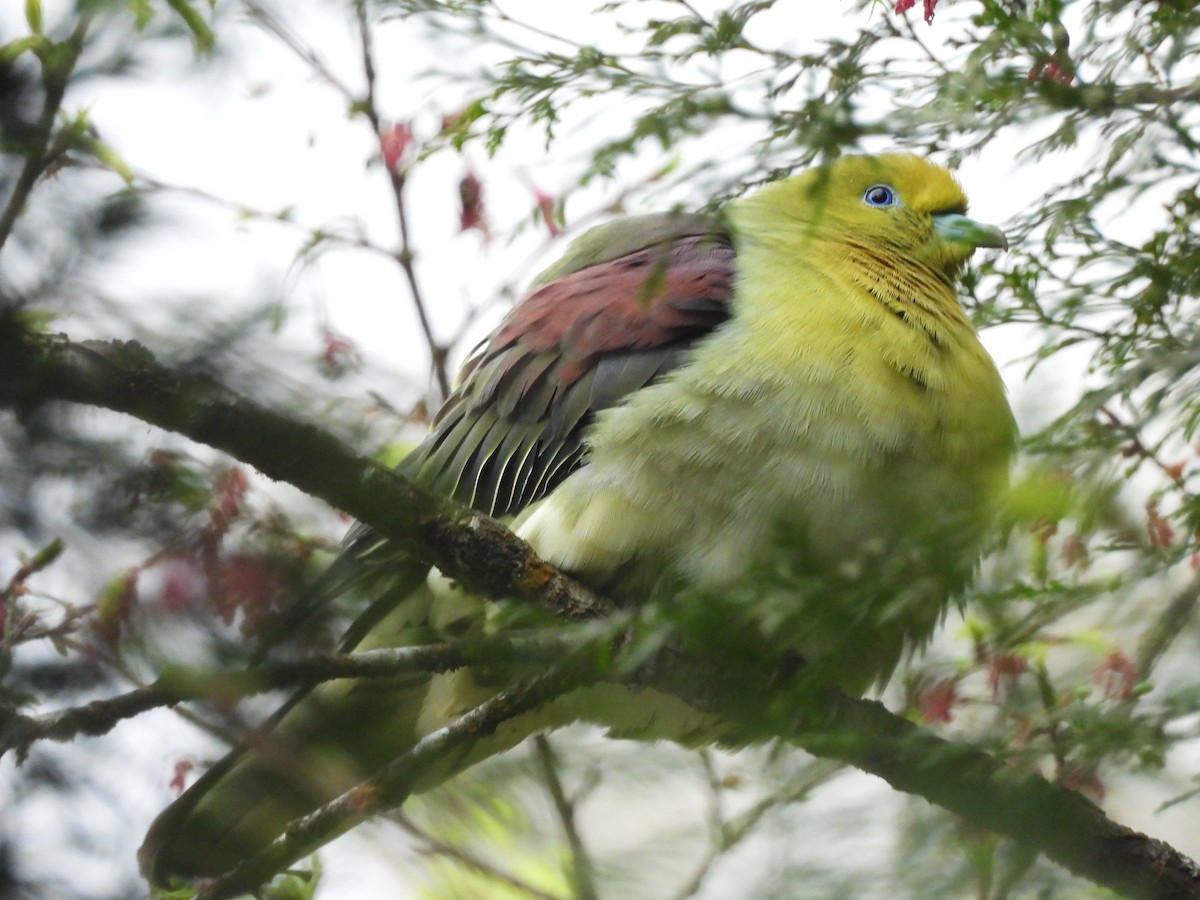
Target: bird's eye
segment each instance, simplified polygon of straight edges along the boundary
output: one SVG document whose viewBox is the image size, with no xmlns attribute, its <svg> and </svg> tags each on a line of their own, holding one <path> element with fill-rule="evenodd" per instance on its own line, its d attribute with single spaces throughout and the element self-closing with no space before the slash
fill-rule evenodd
<svg viewBox="0 0 1200 900">
<path fill-rule="evenodd" d="M 871 207 L 882 208 L 890 207 L 896 205 L 898 200 L 895 190 L 887 185 L 880 184 L 869 187 L 864 193 L 863 200 L 865 204 Z"/>
</svg>

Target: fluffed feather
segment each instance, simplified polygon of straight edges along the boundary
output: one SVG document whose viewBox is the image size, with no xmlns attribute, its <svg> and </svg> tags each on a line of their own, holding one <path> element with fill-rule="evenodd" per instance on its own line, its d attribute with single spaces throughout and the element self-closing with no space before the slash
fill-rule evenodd
<svg viewBox="0 0 1200 900">
<path fill-rule="evenodd" d="M 966 217 L 966 197 L 948 172 L 917 156 L 848 157 L 767 187 L 728 206 L 723 217 L 655 216 L 610 223 L 579 239 L 470 358 L 425 442 L 399 467 L 404 474 L 488 513 L 514 517 L 513 526 L 546 559 L 626 604 L 682 595 L 684 605 L 705 598 L 750 598 L 758 575 L 779 568 L 847 583 L 872 567 L 885 573 L 882 587 L 839 604 L 838 595 L 791 592 L 781 640 L 819 676 L 856 691 L 888 676 L 904 650 L 924 640 L 976 563 L 979 536 L 1006 480 L 1016 432 L 1000 378 L 955 295 L 956 279 L 975 247 L 1003 245 L 1001 233 Z M 444 676 L 330 684 L 304 698 L 280 723 L 207 773 L 154 823 L 141 853 L 150 879 L 219 873 L 276 838 L 287 822 L 356 783 L 453 715 L 489 695 L 462 672 Z M 402 643 L 407 628 L 477 627 L 479 606 L 360 525 L 329 582 L 376 601 L 346 645 Z M 458 766 L 510 745 L 534 729 L 582 718 L 626 732 L 694 736 L 713 724 L 664 695 L 599 685 L 576 693 L 508 727 Z"/>
</svg>

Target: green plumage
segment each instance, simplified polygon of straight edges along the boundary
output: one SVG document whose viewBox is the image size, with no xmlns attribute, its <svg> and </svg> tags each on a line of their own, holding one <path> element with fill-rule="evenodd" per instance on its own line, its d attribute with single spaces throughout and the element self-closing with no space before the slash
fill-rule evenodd
<svg viewBox="0 0 1200 900">
<path fill-rule="evenodd" d="M 655 598 L 733 657 L 747 628 L 804 661 L 811 675 L 856 691 L 887 677 L 904 651 L 924 641 L 976 564 L 978 541 L 1005 485 L 1016 432 L 999 377 L 954 294 L 957 276 L 976 246 L 999 246 L 1000 232 L 965 218 L 966 198 L 947 172 L 915 156 L 850 157 L 768 187 L 729 206 L 722 218 L 676 215 L 624 220 L 593 230 L 569 249 L 465 364 L 459 385 L 436 418 L 428 438 L 399 468 L 407 476 L 492 514 L 515 517 L 513 526 L 545 559 L 625 604 Z M 272 734 L 192 789 L 161 817 L 147 838 L 143 859 L 151 876 L 213 874 L 259 848 L 296 816 L 348 787 L 490 693 L 466 671 L 450 675 L 379 683 L 334 683 L 299 703 Z M 372 615 L 354 628 L 346 646 L 402 643 L 429 633 L 481 629 L 480 604 L 359 526 L 328 583 L 374 602 Z M 664 695 L 615 684 L 585 688 L 516 721 L 442 773 L 508 746 L 533 729 L 584 718 L 626 732 L 693 740 L 724 733 L 716 723 Z"/>
</svg>

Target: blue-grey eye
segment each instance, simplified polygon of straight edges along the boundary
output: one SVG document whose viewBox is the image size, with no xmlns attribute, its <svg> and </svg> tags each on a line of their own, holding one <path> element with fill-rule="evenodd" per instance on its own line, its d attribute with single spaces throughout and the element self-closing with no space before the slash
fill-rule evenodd
<svg viewBox="0 0 1200 900">
<path fill-rule="evenodd" d="M 895 190 L 889 186 L 881 184 L 870 186 L 864 193 L 863 200 L 868 206 L 879 208 L 884 208 L 893 206 L 897 204 L 898 200 Z"/>
</svg>

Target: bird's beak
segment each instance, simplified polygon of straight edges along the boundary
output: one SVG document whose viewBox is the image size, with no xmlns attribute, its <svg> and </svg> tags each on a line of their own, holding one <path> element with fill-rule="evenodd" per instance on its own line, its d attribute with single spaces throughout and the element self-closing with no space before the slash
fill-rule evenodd
<svg viewBox="0 0 1200 900">
<path fill-rule="evenodd" d="M 944 241 L 966 244 L 976 248 L 982 247 L 1008 249 L 1008 243 L 1006 237 L 998 228 L 978 222 L 964 215 L 955 213 L 943 213 L 933 215 L 934 227 L 940 239 Z"/>
</svg>

